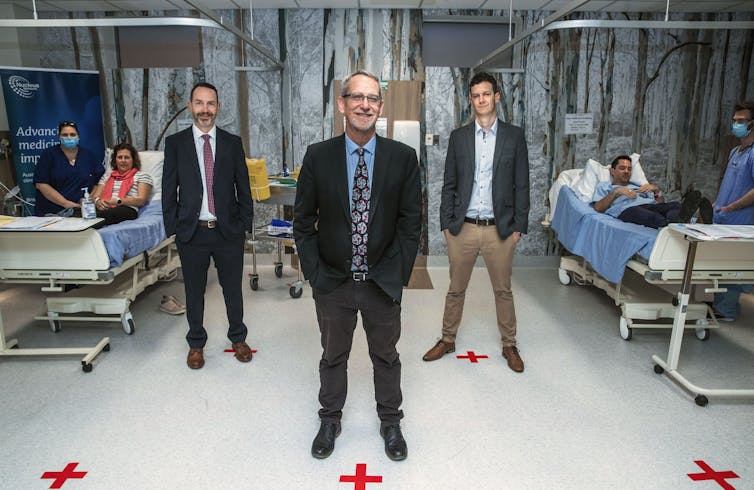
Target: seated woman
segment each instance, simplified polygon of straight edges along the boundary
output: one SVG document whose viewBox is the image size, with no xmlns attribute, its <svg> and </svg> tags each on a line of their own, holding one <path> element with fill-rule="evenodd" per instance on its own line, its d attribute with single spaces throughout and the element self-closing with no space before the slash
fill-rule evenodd
<svg viewBox="0 0 754 490">
<path fill-rule="evenodd" d="M 58 134 L 60 143 L 44 150 L 41 154 L 36 166 L 33 179 L 36 189 L 35 215 L 40 216 L 59 213 L 65 209 L 74 208 L 80 211 L 80 201 L 84 195 L 83 188 L 91 191 L 94 185 L 99 181 L 105 170 L 102 164 L 102 156 L 98 157 L 86 149 L 79 146 L 79 135 L 76 123 L 71 121 L 62 121 L 58 127 Z"/>
<path fill-rule="evenodd" d="M 152 177 L 148 174 L 140 171 L 141 166 L 137 150 L 131 145 L 127 143 L 121 143 L 114 147 L 111 160 L 112 173 L 108 176 L 103 176 L 92 192 L 91 197 L 94 201 L 97 212 L 97 216 L 105 219 L 104 226 L 124 221 L 136 219 L 138 215 L 138 208 L 144 206 L 148 201 L 153 184 Z"/>
</svg>

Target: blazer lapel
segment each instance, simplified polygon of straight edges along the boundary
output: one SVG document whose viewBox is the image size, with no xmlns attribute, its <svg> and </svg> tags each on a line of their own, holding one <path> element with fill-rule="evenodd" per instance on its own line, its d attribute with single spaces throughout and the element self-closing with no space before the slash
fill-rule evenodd
<svg viewBox="0 0 754 490">
<path fill-rule="evenodd" d="M 504 145 L 503 141 L 506 136 L 502 121 L 498 119 L 497 124 L 497 132 L 495 146 L 495 150 L 493 160 L 493 179 L 498 171 L 502 161 L 502 153 Z"/>
<path fill-rule="evenodd" d="M 465 135 L 461 140 L 465 146 L 459 153 L 465 157 L 460 172 L 462 172 L 466 178 L 458 181 L 464 183 L 464 188 L 460 189 L 462 197 L 462 201 L 468 204 L 469 200 L 465 200 L 466 197 L 470 198 L 473 189 L 473 185 L 476 167 L 475 138 L 476 123 L 473 121 L 466 126 Z M 467 212 L 464 208 L 463 213 Z"/>
<path fill-rule="evenodd" d="M 336 139 L 333 147 L 334 155 L 333 161 L 334 165 L 333 171 L 331 177 L 335 191 L 341 203 L 341 206 L 350 224 L 350 210 L 349 189 L 352 184 L 348 178 L 345 143 L 345 135 L 342 135 L 340 138 Z M 346 185 L 342 185 L 345 181 Z"/>
<path fill-rule="evenodd" d="M 369 226 L 372 222 L 373 210 L 378 209 L 380 199 L 381 199 L 385 181 L 388 171 L 386 162 L 390 162 L 389 148 L 383 144 L 381 136 L 377 136 L 373 166 L 372 185 L 370 189 L 370 199 Z"/>
<path fill-rule="evenodd" d="M 201 173 L 198 165 L 203 164 L 203 162 L 199 162 L 196 150 L 196 143 L 194 140 L 192 127 L 190 127 L 185 130 L 185 142 L 184 147 L 188 153 L 188 157 L 186 164 L 190 165 L 193 169 L 192 173 L 193 173 L 197 181 L 201 186 Z"/>
</svg>

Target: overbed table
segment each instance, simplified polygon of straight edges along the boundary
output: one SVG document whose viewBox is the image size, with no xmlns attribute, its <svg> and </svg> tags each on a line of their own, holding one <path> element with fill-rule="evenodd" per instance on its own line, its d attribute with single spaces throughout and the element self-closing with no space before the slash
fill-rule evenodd
<svg viewBox="0 0 754 490">
<path fill-rule="evenodd" d="M 700 406 L 707 406 L 710 397 L 742 398 L 749 399 L 754 398 L 754 389 L 712 389 L 700 387 L 692 383 L 678 372 L 678 364 L 691 288 L 692 277 L 694 269 L 694 264 L 698 245 L 703 242 L 707 246 L 712 243 L 739 243 L 744 242 L 751 245 L 751 257 L 754 262 L 754 226 L 747 226 L 694 225 L 672 224 L 668 227 L 674 232 L 682 234 L 689 243 L 686 259 L 681 290 L 678 294 L 678 305 L 675 313 L 667 359 L 663 360 L 657 355 L 651 356 L 655 364 L 654 371 L 658 374 L 665 373 L 694 395 L 696 404 Z"/>
<path fill-rule="evenodd" d="M 71 355 L 83 355 L 81 362 L 83 372 L 89 372 L 93 369 L 92 360 L 103 351 L 110 351 L 109 337 L 103 337 L 94 347 L 44 348 L 19 348 L 17 339 L 6 340 L 1 310 L 0 312 L 0 356 L 48 356 Z M 85 230 L 103 220 L 102 218 L 87 220 L 79 218 L 66 218 L 37 228 L 22 229 L 0 226 L 0 233 L 37 233 L 42 240 L 45 233 L 65 232 L 73 232 Z M 11 234 L 6 237 L 12 238 Z"/>
</svg>

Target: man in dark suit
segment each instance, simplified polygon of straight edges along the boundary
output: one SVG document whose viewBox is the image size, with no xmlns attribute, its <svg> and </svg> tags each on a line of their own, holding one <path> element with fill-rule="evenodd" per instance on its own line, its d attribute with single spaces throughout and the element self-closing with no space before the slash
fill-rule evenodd
<svg viewBox="0 0 754 490">
<path fill-rule="evenodd" d="M 462 316 L 466 290 L 477 256 L 482 253 L 494 292 L 497 322 L 503 344 L 502 353 L 512 371 L 521 372 L 525 369 L 516 345 L 516 319 L 511 286 L 512 261 L 516 245 L 522 233 L 527 233 L 529 206 L 529 166 L 527 146 L 521 128 L 504 123 L 496 117 L 496 106 L 501 96 L 495 77 L 483 72 L 473 76 L 470 82 L 470 95 L 475 121 L 452 132 L 447 152 L 440 210 L 440 224 L 447 242 L 450 268 L 450 283 L 446 298 L 442 329 L 442 338 L 422 357 L 426 361 L 434 361 L 455 350 L 455 340 Z"/>
<path fill-rule="evenodd" d="M 163 218 L 167 236 L 176 234 L 176 242 L 183 270 L 189 328 L 186 338 L 189 345 L 187 364 L 192 369 L 200 369 L 204 364 L 203 349 L 207 339 L 207 333 L 204 327 L 204 298 L 210 257 L 214 261 L 225 302 L 229 325 L 228 334 L 237 359 L 242 362 L 249 362 L 253 356 L 246 342 L 247 328 L 243 322 L 242 275 L 245 233 L 252 225 L 253 210 L 244 151 L 240 138 L 216 127 L 215 122 L 220 106 L 216 88 L 209 83 L 197 83 L 192 90 L 188 108 L 193 115 L 194 125 L 168 137 L 165 143 L 162 191 Z"/>
<path fill-rule="evenodd" d="M 400 320 L 402 289 L 408 282 L 417 252 L 421 225 L 421 200 L 418 163 L 415 151 L 406 145 L 375 135 L 375 123 L 383 108 L 379 79 L 361 70 L 344 80 L 337 107 L 345 116 L 345 134 L 308 147 L 298 179 L 293 229 L 303 272 L 312 287 L 320 330 L 323 353 L 319 367 L 321 385 L 319 393 L 321 427 L 312 444 L 312 456 L 321 459 L 328 457 L 334 449 L 334 442 L 341 429 L 340 421 L 347 391 L 347 364 L 359 310 L 366 335 L 374 373 L 375 396 L 386 453 L 391 460 L 404 460 L 407 455 L 407 446 L 400 429 L 402 395 L 400 385 L 401 365 L 396 347 L 401 331 Z"/>
</svg>

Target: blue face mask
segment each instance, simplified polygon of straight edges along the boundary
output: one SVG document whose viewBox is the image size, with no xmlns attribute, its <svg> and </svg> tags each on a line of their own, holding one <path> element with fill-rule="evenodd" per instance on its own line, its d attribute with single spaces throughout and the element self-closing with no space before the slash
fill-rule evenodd
<svg viewBox="0 0 754 490">
<path fill-rule="evenodd" d="M 61 146 L 62 146 L 67 149 L 71 150 L 77 147 L 79 143 L 79 137 L 61 137 L 60 140 Z"/>
<path fill-rule="evenodd" d="M 737 138 L 744 138 L 748 136 L 751 132 L 751 128 L 747 128 L 750 123 L 738 123 L 734 122 L 732 125 L 732 134 Z"/>
</svg>

